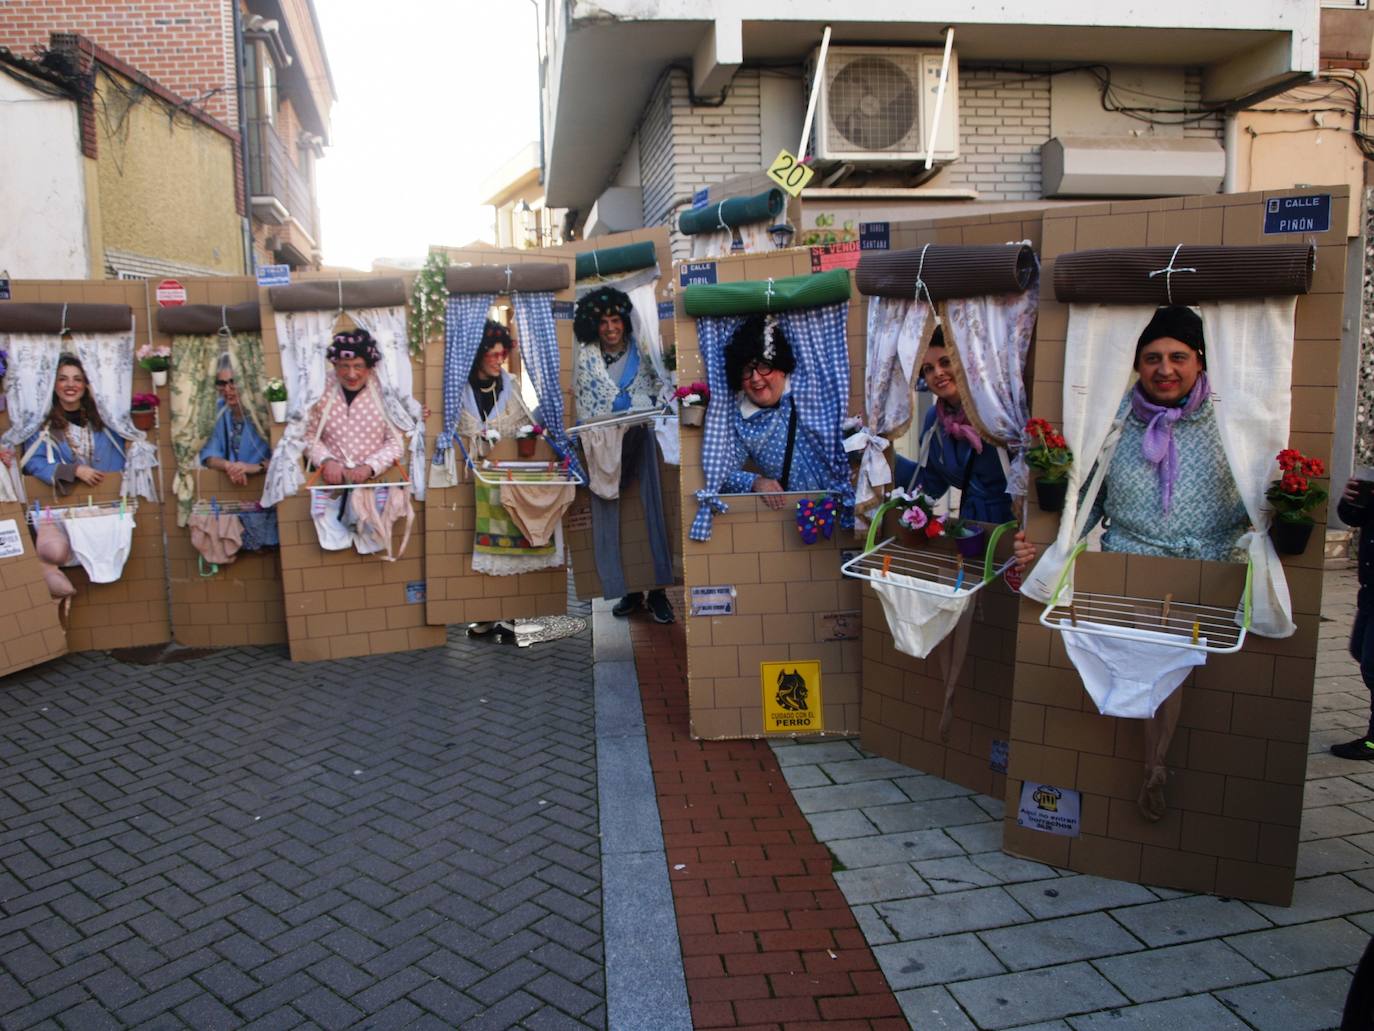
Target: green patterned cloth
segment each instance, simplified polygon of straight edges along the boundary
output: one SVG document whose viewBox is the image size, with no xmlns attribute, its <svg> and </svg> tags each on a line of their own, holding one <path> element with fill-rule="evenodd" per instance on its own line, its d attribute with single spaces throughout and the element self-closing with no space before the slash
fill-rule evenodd
<svg viewBox="0 0 1374 1031">
<path fill-rule="evenodd" d="M 474 480 L 476 515 L 474 529 L 474 553 L 508 557 L 552 557 L 557 546 L 552 539 L 545 547 L 533 547 L 520 527 L 500 503 L 500 486 Z"/>
<path fill-rule="evenodd" d="M 196 498 L 195 472 L 199 466 L 199 456 L 213 430 L 217 404 L 215 377 L 220 354 L 229 353 L 241 406 L 249 421 L 264 440 L 270 440 L 265 396 L 261 336 L 254 333 L 243 333 L 226 338 L 219 335 L 180 335 L 173 338 L 169 380 L 172 444 L 176 467 L 172 487 L 177 499 L 177 524 L 185 527 Z"/>
</svg>

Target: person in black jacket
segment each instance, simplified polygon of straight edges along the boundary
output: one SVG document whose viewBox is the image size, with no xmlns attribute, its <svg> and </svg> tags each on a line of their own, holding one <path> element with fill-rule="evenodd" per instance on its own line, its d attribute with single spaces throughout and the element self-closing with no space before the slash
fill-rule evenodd
<svg viewBox="0 0 1374 1031">
<path fill-rule="evenodd" d="M 1348 525 L 1360 529 L 1360 540 L 1358 552 L 1358 574 L 1359 588 L 1356 613 L 1349 647 L 1351 655 L 1359 665 L 1362 678 L 1371 695 L 1371 716 L 1369 728 L 1365 735 L 1352 741 L 1331 746 L 1330 752 L 1340 758 L 1360 760 L 1374 760 L 1374 532 L 1367 532 L 1366 527 L 1374 526 L 1374 483 L 1352 478 L 1347 483 L 1337 507 L 1338 517 Z"/>
</svg>

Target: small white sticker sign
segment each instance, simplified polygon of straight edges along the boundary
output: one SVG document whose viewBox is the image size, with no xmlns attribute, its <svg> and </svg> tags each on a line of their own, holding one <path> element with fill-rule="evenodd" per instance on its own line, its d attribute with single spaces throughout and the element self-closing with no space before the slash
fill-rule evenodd
<svg viewBox="0 0 1374 1031">
<path fill-rule="evenodd" d="M 1081 795 L 1077 790 L 1024 781 L 1022 789 L 1017 819 L 1018 826 L 1064 836 L 1077 837 L 1080 831 Z"/>
<path fill-rule="evenodd" d="M 24 553 L 23 543 L 17 521 L 13 519 L 0 520 L 0 559 L 19 557 Z"/>
</svg>

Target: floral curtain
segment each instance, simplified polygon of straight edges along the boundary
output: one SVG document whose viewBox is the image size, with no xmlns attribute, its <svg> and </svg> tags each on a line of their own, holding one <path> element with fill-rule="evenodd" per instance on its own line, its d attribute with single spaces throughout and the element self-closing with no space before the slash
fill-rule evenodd
<svg viewBox="0 0 1374 1031">
<path fill-rule="evenodd" d="M 5 397 L 11 424 L 0 437 L 0 446 L 14 451 L 13 465 L 0 464 L 0 501 L 25 501 L 21 466 L 25 442 L 38 432 L 51 408 L 58 360 L 61 352 L 61 338 L 55 334 L 13 333 L 1 338 L 9 355 L 9 372 L 5 379 Z"/>
<path fill-rule="evenodd" d="M 173 479 L 173 493 L 177 500 L 177 526 L 187 525 L 196 494 L 195 471 L 200 467 L 199 456 L 213 429 L 217 409 L 216 369 L 224 338 L 217 335 L 183 335 L 173 337 L 169 383 L 172 446 L 176 467 Z"/>
<path fill-rule="evenodd" d="M 284 498 L 294 494 L 304 483 L 302 456 L 306 447 L 305 430 L 310 412 L 323 396 L 326 388 L 328 371 L 325 353 L 329 345 L 336 313 L 328 311 L 274 312 L 274 318 L 285 384 L 288 392 L 288 421 L 282 437 L 274 450 L 268 469 L 261 503 L 265 507 L 273 507 Z"/>
<path fill-rule="evenodd" d="M 70 340 L 71 349 L 81 361 L 87 378 L 88 387 L 107 430 L 126 440 L 125 469 L 121 479 L 121 495 L 135 494 L 151 501 L 159 501 L 155 470 L 158 464 L 157 449 L 144 433 L 133 425 L 130 407 L 134 353 L 134 327 L 131 323 L 129 330 L 116 333 L 72 333 Z"/>
<path fill-rule="evenodd" d="M 409 478 L 412 484 L 412 493 L 417 500 L 424 500 L 427 482 L 424 420 L 422 405 L 413 395 L 413 378 L 408 345 L 406 308 L 402 306 L 357 309 L 350 312 L 358 326 L 368 331 L 377 342 L 383 358 L 373 370 L 380 388 L 387 419 L 407 437 L 410 456 Z"/>
</svg>

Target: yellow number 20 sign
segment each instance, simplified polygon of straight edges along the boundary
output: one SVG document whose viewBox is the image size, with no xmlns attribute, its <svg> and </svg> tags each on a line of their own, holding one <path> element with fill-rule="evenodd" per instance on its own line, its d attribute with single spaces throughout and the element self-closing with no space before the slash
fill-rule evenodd
<svg viewBox="0 0 1374 1031">
<path fill-rule="evenodd" d="M 799 196 L 815 174 L 815 169 L 803 163 L 784 148 L 767 169 L 767 175 L 793 197 Z"/>
</svg>

